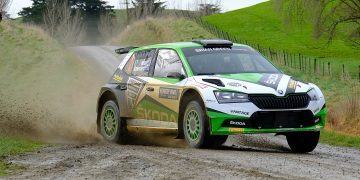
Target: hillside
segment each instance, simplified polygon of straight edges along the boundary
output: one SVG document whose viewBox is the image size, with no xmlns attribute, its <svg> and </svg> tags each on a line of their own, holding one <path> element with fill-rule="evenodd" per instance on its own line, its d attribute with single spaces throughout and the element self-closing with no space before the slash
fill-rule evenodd
<svg viewBox="0 0 360 180">
<path fill-rule="evenodd" d="M 171 42 L 180 41 L 190 41 L 197 38 L 214 38 L 215 36 L 211 34 L 202 28 L 194 22 L 188 20 L 182 19 L 177 19 L 169 17 L 170 18 L 156 18 L 158 19 L 149 18 L 145 20 L 139 21 L 129 26 L 118 36 L 112 39 L 111 44 L 120 45 L 134 45 L 138 46 L 151 44 Z"/>
<path fill-rule="evenodd" d="M 222 30 L 227 32 L 237 37 L 238 39 L 245 40 L 254 44 L 258 44 L 263 47 L 270 47 L 274 49 L 287 51 L 287 52 L 296 54 L 300 53 L 310 57 L 316 58 L 323 61 L 332 63 L 334 67 L 340 67 L 343 63 L 348 70 L 352 72 L 352 76 L 357 76 L 358 69 L 358 65 L 360 65 L 360 50 L 350 46 L 345 42 L 338 38 L 333 41 L 329 46 L 327 43 L 327 39 L 323 38 L 319 40 L 313 39 L 313 33 L 311 21 L 306 22 L 301 25 L 294 23 L 290 25 L 284 25 L 285 14 L 276 11 L 272 1 L 268 1 L 254 6 L 229 12 L 210 16 L 204 18 L 208 23 L 215 25 Z"/>
</svg>

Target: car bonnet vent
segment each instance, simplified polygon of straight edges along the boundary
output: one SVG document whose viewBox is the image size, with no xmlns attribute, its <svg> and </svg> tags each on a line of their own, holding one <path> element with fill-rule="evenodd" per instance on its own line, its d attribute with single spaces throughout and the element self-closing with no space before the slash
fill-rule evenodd
<svg viewBox="0 0 360 180">
<path fill-rule="evenodd" d="M 218 86 L 225 87 L 225 86 L 221 80 L 219 79 L 202 79 L 203 81 L 209 83 L 214 84 Z"/>
<path fill-rule="evenodd" d="M 233 46 L 233 42 L 232 42 L 228 40 L 224 40 L 218 39 L 220 40 L 215 39 L 211 39 L 209 40 L 193 40 L 192 42 L 199 44 L 200 44 L 206 48 L 222 48 L 220 47 L 231 48 Z"/>
</svg>

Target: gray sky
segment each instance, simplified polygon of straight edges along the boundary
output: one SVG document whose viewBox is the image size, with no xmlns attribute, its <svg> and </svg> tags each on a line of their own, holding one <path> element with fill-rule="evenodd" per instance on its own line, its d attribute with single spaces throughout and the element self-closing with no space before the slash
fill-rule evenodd
<svg viewBox="0 0 360 180">
<path fill-rule="evenodd" d="M 266 1 L 268 0 L 220 0 L 222 4 L 222 7 L 224 11 L 229 11 L 246 7 L 262 2 Z M 27 7 L 32 5 L 32 1 L 30 0 L 13 0 L 12 4 L 9 10 L 9 12 L 11 15 L 11 17 L 15 17 L 19 16 L 17 14 L 23 7 Z M 197 0 L 168 0 L 167 6 L 170 8 L 184 9 L 188 9 L 189 5 L 191 6 L 190 8 L 192 8 L 192 6 L 191 5 Z M 106 0 L 109 4 L 115 6 L 115 8 L 119 8 L 120 7 L 119 2 L 122 0 Z M 213 0 L 214 3 L 217 0 Z"/>
</svg>

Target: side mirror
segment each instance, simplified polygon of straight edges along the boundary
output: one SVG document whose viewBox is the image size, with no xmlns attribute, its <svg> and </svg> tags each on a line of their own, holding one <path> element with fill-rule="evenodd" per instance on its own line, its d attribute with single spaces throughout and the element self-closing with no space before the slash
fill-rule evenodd
<svg viewBox="0 0 360 180">
<path fill-rule="evenodd" d="M 186 78 L 186 76 L 180 73 L 176 72 L 172 72 L 168 73 L 167 77 L 170 78 L 180 79 L 181 80 Z"/>
<path fill-rule="evenodd" d="M 125 54 L 129 52 L 129 50 L 124 48 L 118 48 L 120 49 L 116 49 L 115 52 L 115 53 L 120 54 Z"/>
<path fill-rule="evenodd" d="M 132 47 L 127 47 L 116 49 L 115 50 L 116 53 L 119 54 L 127 54 L 128 53 L 133 49 L 138 48 L 136 47 L 130 46 Z"/>
</svg>

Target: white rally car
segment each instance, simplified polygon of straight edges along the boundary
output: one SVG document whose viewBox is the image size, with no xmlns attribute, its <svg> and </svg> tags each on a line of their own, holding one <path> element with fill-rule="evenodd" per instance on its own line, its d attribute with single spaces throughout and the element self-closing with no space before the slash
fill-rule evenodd
<svg viewBox="0 0 360 180">
<path fill-rule="evenodd" d="M 283 73 L 276 67 L 251 47 L 224 40 L 197 40 L 199 41 L 163 44 L 147 46 L 139 48 L 123 48 L 116 50 L 120 54 L 127 54 L 108 83 L 102 87 L 99 95 L 97 113 L 98 131 L 109 141 L 123 143 L 128 140 L 127 136 L 130 131 L 159 132 L 166 132 L 173 133 L 179 138 L 184 138 L 189 145 L 197 148 L 218 146 L 225 142 L 228 135 L 258 133 L 274 133 L 285 135 L 291 149 L 295 152 L 310 152 L 315 148 L 318 142 L 321 130 L 325 124 L 326 109 L 324 96 L 316 85 L 299 81 Z"/>
</svg>

